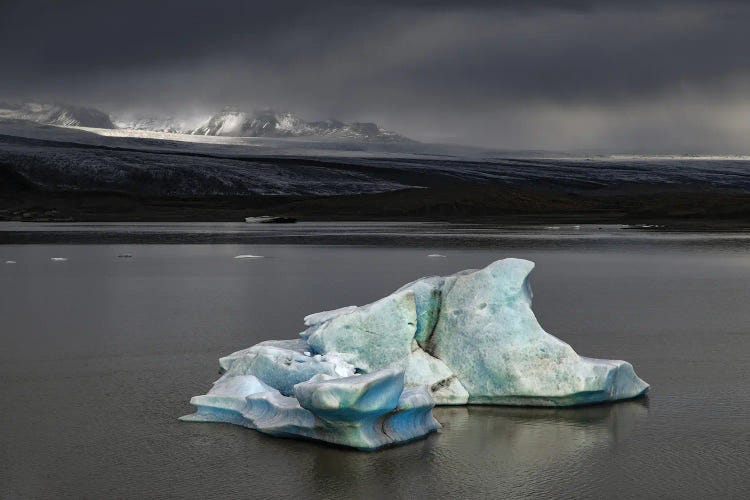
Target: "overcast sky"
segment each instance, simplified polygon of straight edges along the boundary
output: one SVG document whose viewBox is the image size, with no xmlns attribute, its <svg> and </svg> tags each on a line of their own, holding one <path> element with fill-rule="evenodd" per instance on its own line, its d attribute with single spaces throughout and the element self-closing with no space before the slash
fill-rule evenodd
<svg viewBox="0 0 750 500">
<path fill-rule="evenodd" d="M 293 111 L 309 119 L 335 118 L 375 122 L 417 139 L 507 148 L 560 149 L 598 148 L 612 151 L 697 152 L 750 152 L 750 6 L 750 2 L 714 1 L 499 1 L 381 1 L 369 6 L 351 6 L 353 2 L 216 0 L 48 2 L 0 0 L 0 100 L 51 100 L 96 106 L 104 110 L 162 111 L 182 115 L 234 105 L 243 108 L 273 107 Z"/>
</svg>

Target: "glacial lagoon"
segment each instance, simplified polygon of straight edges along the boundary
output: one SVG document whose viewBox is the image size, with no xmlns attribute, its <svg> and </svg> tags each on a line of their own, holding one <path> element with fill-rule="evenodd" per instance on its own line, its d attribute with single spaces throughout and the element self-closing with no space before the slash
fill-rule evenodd
<svg viewBox="0 0 750 500">
<path fill-rule="evenodd" d="M 241 234 L 245 229 L 201 226 L 199 237 L 190 224 L 160 231 L 158 227 L 67 228 L 67 238 L 42 230 L 45 240 L 34 240 L 39 225 L 0 226 L 0 318 L 0 395 L 5 403 L 0 436 L 0 497 L 138 497 L 159 496 L 217 498 L 255 496 L 327 498 L 332 496 L 414 498 L 442 495 L 509 498 L 563 496 L 582 498 L 662 496 L 675 498 L 746 497 L 749 491 L 750 369 L 750 239 L 744 234 L 670 233 L 612 228 L 515 229 L 438 227 L 358 226 L 348 234 L 329 226 L 263 229 L 263 238 Z M 444 428 L 425 439 L 375 452 L 361 452 L 313 442 L 279 439 L 227 424 L 187 425 L 176 418 L 192 411 L 188 398 L 218 378 L 216 359 L 253 344 L 303 330 L 302 317 L 313 312 L 372 302 L 416 278 L 482 267 L 505 256 L 536 261 L 531 277 L 534 311 L 542 327 L 569 343 L 582 356 L 628 360 L 652 387 L 646 398 L 577 408 L 541 408 L 482 406 L 437 407 L 433 412 Z M 82 232 L 105 232 L 106 244 L 90 244 Z M 237 255 L 256 255 L 264 258 L 234 259 Z"/>
</svg>

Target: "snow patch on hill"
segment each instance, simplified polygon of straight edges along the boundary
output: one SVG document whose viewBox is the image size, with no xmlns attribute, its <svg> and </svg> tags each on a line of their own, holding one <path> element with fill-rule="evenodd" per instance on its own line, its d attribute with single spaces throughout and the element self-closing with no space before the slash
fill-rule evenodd
<svg viewBox="0 0 750 500">
<path fill-rule="evenodd" d="M 121 115 L 114 115 L 114 124 L 117 129 L 143 131 L 149 131 L 165 133 L 180 134 L 191 133 L 204 118 L 190 120 L 177 118 L 170 116 L 154 116 L 135 114 L 123 114 Z"/>
</svg>

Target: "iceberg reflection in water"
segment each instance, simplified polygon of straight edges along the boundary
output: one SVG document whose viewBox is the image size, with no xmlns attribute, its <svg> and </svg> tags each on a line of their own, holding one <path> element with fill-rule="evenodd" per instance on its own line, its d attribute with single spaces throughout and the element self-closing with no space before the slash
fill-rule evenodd
<svg viewBox="0 0 750 500">
<path fill-rule="evenodd" d="M 592 464 L 601 462 L 629 441 L 649 416 L 649 401 L 647 397 L 618 403 L 571 408 L 540 408 L 485 406 L 445 406 L 435 408 L 434 413 L 443 426 L 440 434 L 390 451 L 385 454 L 347 454 L 344 460 L 338 449 L 322 446 L 312 448 L 314 463 L 310 475 L 314 491 L 328 491 L 345 492 L 352 498 L 398 497 L 402 491 L 414 491 L 415 477 L 420 485 L 419 496 L 423 498 L 507 498 L 554 497 L 554 491 L 576 492 L 570 497 L 592 497 L 598 481 L 585 471 Z M 600 481 L 615 484 L 632 480 L 602 466 Z M 473 467 L 479 459 L 483 467 Z M 398 465 L 398 473 L 394 475 L 394 463 Z M 386 485 L 382 477 L 390 477 Z M 497 489 L 502 485 L 503 496 Z"/>
</svg>

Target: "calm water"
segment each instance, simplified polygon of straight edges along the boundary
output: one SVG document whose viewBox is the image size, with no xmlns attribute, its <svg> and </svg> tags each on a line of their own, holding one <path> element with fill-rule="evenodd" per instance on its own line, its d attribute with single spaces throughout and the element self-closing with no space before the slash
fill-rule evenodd
<svg viewBox="0 0 750 500">
<path fill-rule="evenodd" d="M 242 498 L 522 498 L 684 498 L 746 497 L 750 496 L 750 241 L 745 235 L 695 235 L 621 234 L 615 230 L 571 236 L 521 231 L 501 237 L 460 237 L 431 228 L 429 239 L 409 239 L 408 228 L 399 241 L 371 239 L 369 245 L 233 244 L 48 244 L 0 244 L 0 498 Z M 506 256 L 526 257 L 538 263 L 532 277 L 534 308 L 543 326 L 587 356 L 627 359 L 653 388 L 648 399 L 575 409 L 476 407 L 439 408 L 434 412 L 445 428 L 424 440 L 374 453 L 352 451 L 314 443 L 280 439 L 230 425 L 180 423 L 176 417 L 190 412 L 189 397 L 205 392 L 217 375 L 217 358 L 265 339 L 295 337 L 305 313 L 372 301 L 417 277 L 479 267 Z M 265 259 L 235 260 L 237 254 L 260 254 Z M 426 258 L 429 253 L 443 253 L 447 258 Z M 50 257 L 67 257 L 67 262 L 51 262 Z"/>
</svg>

